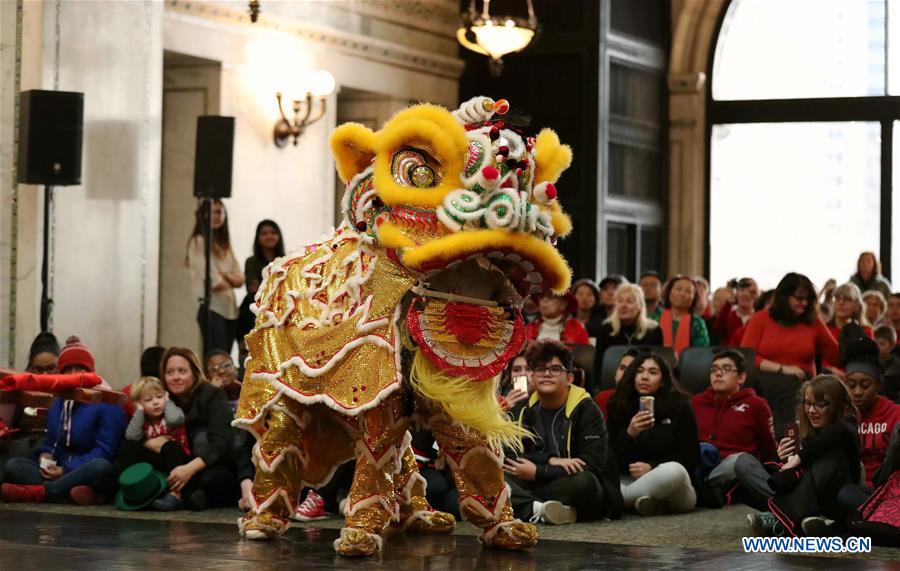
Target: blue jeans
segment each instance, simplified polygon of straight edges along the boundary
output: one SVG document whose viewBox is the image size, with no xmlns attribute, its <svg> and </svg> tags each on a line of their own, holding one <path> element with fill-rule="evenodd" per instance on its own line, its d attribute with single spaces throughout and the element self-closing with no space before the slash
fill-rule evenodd
<svg viewBox="0 0 900 571">
<path fill-rule="evenodd" d="M 85 463 L 78 468 L 53 481 L 45 481 L 41 475 L 40 468 L 38 462 L 30 458 L 12 458 L 7 462 L 5 472 L 5 482 L 14 484 L 31 485 L 44 485 L 46 490 L 46 500 L 53 502 L 61 502 L 68 499 L 69 491 L 73 488 L 80 485 L 88 485 L 96 490 L 101 488 L 109 482 L 114 474 L 113 465 L 107 460 L 100 458 L 93 459 Z"/>
</svg>

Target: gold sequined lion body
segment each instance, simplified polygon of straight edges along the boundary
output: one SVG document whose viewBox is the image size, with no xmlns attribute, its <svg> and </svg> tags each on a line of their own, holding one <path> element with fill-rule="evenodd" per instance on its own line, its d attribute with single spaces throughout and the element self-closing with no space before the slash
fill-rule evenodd
<svg viewBox="0 0 900 571">
<path fill-rule="evenodd" d="M 514 518 L 502 472 L 502 445 L 517 445 L 523 430 L 505 418 L 495 398 L 498 375 L 523 344 L 522 298 L 546 289 L 562 290 L 568 287 L 571 272 L 555 248 L 555 240 L 572 226 L 557 204 L 554 183 L 571 161 L 571 152 L 549 129 L 528 138 L 505 116 L 509 104 L 478 96 L 452 112 L 433 105 L 418 105 L 398 113 L 376 133 L 356 123 L 339 126 L 330 138 L 339 174 L 347 188 L 342 204 L 344 223 L 321 241 L 270 264 L 253 306 L 258 320 L 246 340 L 250 354 L 234 425 L 250 430 L 257 440 L 253 455 L 256 470 L 251 511 L 239 522 L 242 535 L 259 540 L 283 533 L 302 487 L 324 485 L 342 462 L 357 460 L 337 552 L 347 555 L 370 555 L 381 548 L 381 534 L 392 521 L 408 531 L 449 532 L 455 523 L 451 515 L 433 510 L 425 499 L 425 481 L 418 473 L 407 428 L 416 423 L 432 431 L 444 461 L 453 471 L 464 518 L 483 528 L 482 543 L 509 548 L 529 547 L 536 541 L 535 527 Z"/>
</svg>

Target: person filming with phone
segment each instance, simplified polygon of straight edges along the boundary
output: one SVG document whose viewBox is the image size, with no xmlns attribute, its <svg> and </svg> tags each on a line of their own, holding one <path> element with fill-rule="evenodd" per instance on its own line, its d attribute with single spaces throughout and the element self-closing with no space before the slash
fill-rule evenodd
<svg viewBox="0 0 900 571">
<path fill-rule="evenodd" d="M 695 507 L 697 498 L 691 477 L 698 462 L 699 447 L 696 421 L 688 399 L 676 382 L 666 361 L 655 353 L 645 352 L 638 355 L 627 369 L 608 405 L 610 439 L 621 474 L 620 479 L 624 502 L 627 509 L 633 507 L 641 515 L 648 516 L 668 512 L 681 513 L 690 511 Z"/>
<path fill-rule="evenodd" d="M 585 390 L 573 384 L 573 355 L 565 345 L 555 339 L 536 342 L 525 354 L 531 372 L 534 390 L 529 399 L 512 410 L 510 415 L 537 437 L 523 441 L 524 453 L 517 456 L 509 451 L 503 467 L 511 492 L 511 501 L 516 517 L 535 523 L 564 524 L 622 515 L 622 501 L 618 485 L 617 474 L 607 442 L 607 431 L 601 412 Z"/>
</svg>

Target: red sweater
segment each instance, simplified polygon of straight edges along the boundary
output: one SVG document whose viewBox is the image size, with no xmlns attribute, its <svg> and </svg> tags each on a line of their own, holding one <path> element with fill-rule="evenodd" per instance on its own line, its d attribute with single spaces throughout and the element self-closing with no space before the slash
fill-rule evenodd
<svg viewBox="0 0 900 571">
<path fill-rule="evenodd" d="M 766 401 L 757 395 L 753 389 L 744 388 L 728 399 L 719 399 L 711 387 L 694 396 L 691 402 L 698 427 L 698 434 L 700 442 L 707 442 L 717 447 L 722 458 L 741 452 L 753 454 L 764 462 L 777 460 L 777 447 L 774 435 L 772 413 Z"/>
<path fill-rule="evenodd" d="M 734 347 L 739 346 L 745 325 L 736 309 L 737 306 L 727 301 L 720 309 L 713 324 L 713 329 L 716 335 L 720 345 L 730 346 Z"/>
<path fill-rule="evenodd" d="M 566 322 L 560 341 L 566 344 L 570 344 L 588 345 L 590 342 L 588 334 L 581 322 L 574 318 L 569 318 Z M 526 325 L 525 333 L 528 340 L 537 340 L 543 319 L 539 318 L 533 322 Z"/>
<path fill-rule="evenodd" d="M 895 404 L 885 397 L 879 396 L 874 406 L 866 413 L 861 414 L 859 429 L 862 453 L 861 452 L 862 461 L 865 467 L 867 484 L 873 487 L 872 480 L 874 474 L 886 457 L 892 432 L 896 423 L 900 422 L 900 405 Z"/>
<path fill-rule="evenodd" d="M 801 367 L 809 377 L 815 376 L 815 359 L 818 353 L 827 361 L 834 363 L 839 362 L 838 344 L 821 319 L 817 318 L 812 324 L 798 323 L 787 327 L 779 324 L 770 316 L 770 312 L 765 310 L 755 313 L 748 323 L 746 331 L 741 342 L 741 346 L 754 349 L 756 356 L 755 362 L 757 366 L 764 360 L 772 361 L 783 365 Z"/>
<path fill-rule="evenodd" d="M 595 397 L 595 401 L 603 413 L 605 418 L 607 415 L 607 406 L 610 399 L 615 392 L 615 388 L 599 391 Z"/>
</svg>

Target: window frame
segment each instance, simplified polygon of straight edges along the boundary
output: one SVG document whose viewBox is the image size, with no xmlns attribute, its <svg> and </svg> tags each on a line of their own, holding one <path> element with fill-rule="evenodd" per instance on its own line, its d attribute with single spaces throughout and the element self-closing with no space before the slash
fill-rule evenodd
<svg viewBox="0 0 900 571">
<path fill-rule="evenodd" d="M 710 77 L 706 84 L 706 106 L 707 112 L 705 158 L 706 173 L 705 198 L 706 209 L 704 269 L 706 275 L 710 275 L 711 265 L 711 155 L 713 130 L 716 125 L 727 124 L 774 123 L 865 122 L 876 122 L 880 124 L 881 147 L 880 152 L 879 258 L 881 262 L 883 275 L 891 280 L 893 189 L 893 155 L 894 121 L 900 121 L 900 97 L 891 95 L 790 99 L 740 100 L 715 100 L 712 95 L 714 78 L 713 74 L 715 59 L 723 24 L 734 0 L 728 0 L 719 15 L 710 50 L 708 66 Z M 885 27 L 887 31 L 889 25 L 890 11 L 885 0 L 886 9 Z M 886 36 L 884 49 L 888 49 Z"/>
</svg>

